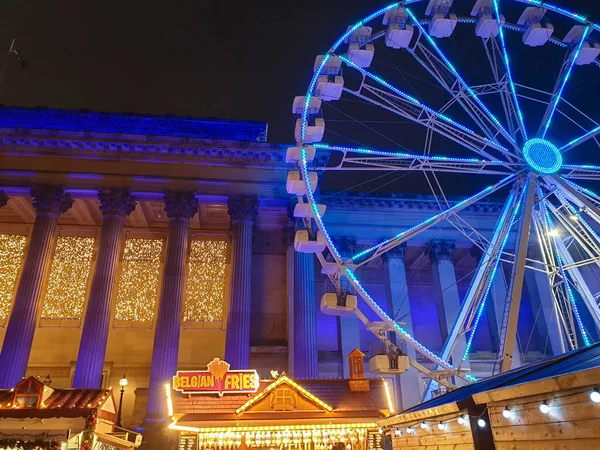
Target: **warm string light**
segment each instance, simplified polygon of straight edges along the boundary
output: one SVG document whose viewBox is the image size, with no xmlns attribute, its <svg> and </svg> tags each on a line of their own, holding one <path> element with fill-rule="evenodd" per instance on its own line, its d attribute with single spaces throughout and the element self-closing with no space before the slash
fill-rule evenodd
<svg viewBox="0 0 600 450">
<path fill-rule="evenodd" d="M 187 288 L 184 307 L 184 320 L 199 322 L 221 322 L 223 318 L 225 290 L 226 263 L 228 246 L 226 241 L 210 241 L 196 240 L 191 242 Z"/>
<path fill-rule="evenodd" d="M 0 320 L 4 320 L 8 317 L 14 294 L 17 276 L 21 268 L 27 238 L 24 236 L 16 235 L 0 234 Z"/>
<path fill-rule="evenodd" d="M 155 307 L 158 289 L 158 283 L 163 242 L 162 239 L 136 239 L 132 238 L 126 240 L 119 283 L 116 306 L 115 319 L 122 321 L 151 322 L 154 318 Z"/>
<path fill-rule="evenodd" d="M 392 398 L 391 394 L 391 390 L 388 381 L 382 378 L 382 379 L 384 386 L 387 401 L 390 414 L 395 412 Z"/>
<path fill-rule="evenodd" d="M 337 424 L 333 423 L 327 424 L 303 425 L 283 425 L 261 426 L 229 427 L 221 427 L 203 428 L 178 425 L 176 420 L 169 425 L 169 428 L 184 431 L 188 431 L 196 433 L 220 433 L 229 431 L 236 432 L 267 431 L 299 430 L 333 430 L 364 429 L 372 430 L 377 428 L 377 423 L 357 423 Z"/>
<path fill-rule="evenodd" d="M 168 416 L 171 417 L 174 415 L 173 402 L 172 403 L 171 387 L 170 383 L 165 383 L 164 388 L 165 386 L 165 390 L 167 403 Z"/>
<path fill-rule="evenodd" d="M 59 236 L 57 240 L 56 246 L 50 270 L 46 292 L 44 299 L 41 317 L 43 319 L 57 319 L 76 320 L 81 319 L 84 305 L 94 250 L 94 237 Z"/>
<path fill-rule="evenodd" d="M 236 414 L 238 415 L 243 412 L 249 407 L 256 402 L 263 398 L 271 391 L 284 382 L 288 384 L 312 401 L 322 407 L 329 412 L 333 411 L 333 408 L 324 402 L 284 375 L 279 378 L 260 393 L 249 400 L 243 405 L 236 410 Z"/>
</svg>

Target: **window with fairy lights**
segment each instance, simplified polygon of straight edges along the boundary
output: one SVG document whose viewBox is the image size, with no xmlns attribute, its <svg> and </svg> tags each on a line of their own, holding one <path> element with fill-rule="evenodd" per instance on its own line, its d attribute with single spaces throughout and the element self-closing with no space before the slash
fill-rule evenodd
<svg viewBox="0 0 600 450">
<path fill-rule="evenodd" d="M 41 402 L 43 391 L 43 384 L 31 378 L 21 382 L 16 386 L 13 404 L 16 408 L 38 408 Z"/>
<path fill-rule="evenodd" d="M 227 241 L 193 240 L 190 246 L 189 264 L 186 293 L 184 308 L 184 320 L 187 326 L 194 322 L 206 327 L 218 327 L 222 325 L 223 320 L 225 296 L 226 270 L 228 246 Z"/>
</svg>

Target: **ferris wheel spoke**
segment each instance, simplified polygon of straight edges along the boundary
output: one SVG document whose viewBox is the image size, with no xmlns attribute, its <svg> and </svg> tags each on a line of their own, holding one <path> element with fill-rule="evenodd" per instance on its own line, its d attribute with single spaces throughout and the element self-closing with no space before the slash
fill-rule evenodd
<svg viewBox="0 0 600 450">
<path fill-rule="evenodd" d="M 494 38 L 482 39 L 496 83 L 500 83 L 504 82 L 505 87 L 501 91 L 501 97 L 507 121 L 512 134 L 515 138 L 520 132 L 523 142 L 527 142 L 528 138 L 523 112 L 520 106 L 514 81 L 504 33 L 499 5 L 499 0 L 493 0 L 494 8 L 498 25 L 498 37 Z"/>
<path fill-rule="evenodd" d="M 527 253 L 533 208 L 536 191 L 537 177 L 535 173 L 529 173 L 525 186 L 524 204 L 520 212 L 517 235 L 515 246 L 515 255 L 511 273 L 510 280 L 500 334 L 500 345 L 498 354 L 500 361 L 500 372 L 502 373 L 511 369 L 513 360 L 513 356 L 516 340 L 517 326 L 524 280 L 524 275 Z"/>
<path fill-rule="evenodd" d="M 584 261 L 587 265 L 587 261 L 595 263 L 600 268 L 600 237 L 587 222 L 583 216 L 581 210 L 575 207 L 563 196 L 558 189 L 553 192 L 560 203 L 558 207 L 548 201 L 547 205 L 551 212 L 568 232 L 577 242 L 590 259 Z M 576 266 L 582 266 L 577 263 Z"/>
<path fill-rule="evenodd" d="M 511 173 L 502 169 L 505 163 L 498 161 L 489 161 L 465 158 L 457 158 L 423 155 L 385 151 L 371 149 L 335 146 L 324 144 L 313 144 L 316 150 L 337 151 L 342 153 L 342 160 L 335 166 L 319 169 L 325 171 L 360 171 L 373 170 L 378 171 L 409 171 L 430 170 L 440 172 L 478 174 L 501 175 L 507 176 Z M 357 156 L 359 155 L 373 155 L 371 156 Z"/>
<path fill-rule="evenodd" d="M 497 159 L 488 153 L 486 149 L 491 148 L 508 157 L 512 156 L 511 151 L 500 144 L 494 139 L 489 139 L 479 135 L 467 127 L 451 119 L 442 113 L 431 108 L 391 84 L 380 77 L 358 66 L 344 56 L 339 58 L 350 67 L 360 72 L 364 78 L 359 90 L 352 90 L 344 87 L 345 92 L 430 129 L 491 160 Z M 380 89 L 365 82 L 367 78 L 376 82 L 387 90 Z"/>
<path fill-rule="evenodd" d="M 353 256 L 343 263 L 359 267 L 379 257 L 385 253 L 440 222 L 451 215 L 455 214 L 482 199 L 497 191 L 515 179 L 518 174 L 511 174 L 492 186 L 490 186 L 476 194 L 437 214 L 428 218 L 419 224 L 400 233 L 392 238 L 385 240 L 377 245 L 362 251 Z"/>
<path fill-rule="evenodd" d="M 410 10 L 405 8 L 412 21 L 434 50 L 430 51 L 419 39 L 411 52 L 416 59 L 440 84 L 449 94 L 456 98 L 458 102 L 469 116 L 473 119 L 484 132 L 489 139 L 498 141 L 498 134 L 518 148 L 516 140 L 482 101 L 459 73 L 431 36 L 427 32 L 423 26 Z"/>
<path fill-rule="evenodd" d="M 590 338 L 585 328 L 577 307 L 576 301 L 572 291 L 567 272 L 565 269 L 565 264 L 572 266 L 570 273 L 573 277 L 574 283 L 583 300 L 591 314 L 598 329 L 600 329 L 600 309 L 587 285 L 584 280 L 579 269 L 573 266 L 574 261 L 563 239 L 557 231 L 550 215 L 547 199 L 542 201 L 543 212 L 545 216 L 554 246 L 557 262 L 570 303 L 586 347 L 591 344 Z"/>
<path fill-rule="evenodd" d="M 560 269 L 555 265 L 556 257 L 552 241 L 550 236 L 547 222 L 544 220 L 542 211 L 535 211 L 533 220 L 533 224 L 543 261 L 543 264 L 548 284 L 549 292 L 552 298 L 553 311 L 556 318 L 556 322 L 559 327 L 563 327 L 557 330 L 561 351 L 564 352 L 578 348 L 577 335 L 575 331 L 576 324 L 574 322 L 571 306 L 560 275 Z"/>
<path fill-rule="evenodd" d="M 555 186 L 564 197 L 580 208 L 585 210 L 587 215 L 598 224 L 600 224 L 600 198 L 592 191 L 577 185 L 574 183 L 564 178 L 545 177 L 546 185 L 551 189 Z"/>
<path fill-rule="evenodd" d="M 497 223 L 492 236 L 483 254 L 452 328 L 449 333 L 439 357 L 445 361 L 449 361 L 455 351 L 460 337 L 466 334 L 467 330 L 471 330 L 468 341 L 464 349 L 460 349 L 461 363 L 467 359 L 473 339 L 495 276 L 500 263 L 501 257 L 509 237 L 511 229 L 522 203 L 524 191 L 520 186 L 515 186 L 508 197 Z M 424 401 L 429 399 L 436 388 L 434 381 L 429 381 L 423 396 Z"/>
<path fill-rule="evenodd" d="M 584 31 L 580 41 L 575 49 L 570 49 L 570 51 L 565 58 L 558 77 L 550 102 L 547 107 L 542 120 L 538 134 L 543 139 L 545 139 L 552 123 L 553 118 L 560 102 L 576 61 L 587 38 L 592 30 L 592 26 L 587 26 Z"/>
<path fill-rule="evenodd" d="M 571 141 L 567 144 L 559 149 L 561 153 L 565 153 L 590 140 L 590 139 L 594 139 L 600 135 L 600 125 L 592 130 L 577 138 Z"/>
<path fill-rule="evenodd" d="M 563 165 L 562 167 L 563 171 L 562 175 L 570 179 L 583 180 L 600 181 L 600 166 L 582 165 Z"/>
</svg>

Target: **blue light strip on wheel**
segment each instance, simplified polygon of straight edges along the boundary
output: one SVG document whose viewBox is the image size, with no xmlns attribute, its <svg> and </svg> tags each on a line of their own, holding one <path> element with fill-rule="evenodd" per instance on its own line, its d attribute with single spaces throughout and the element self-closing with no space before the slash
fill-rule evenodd
<svg viewBox="0 0 600 450">
<path fill-rule="evenodd" d="M 351 259 L 354 261 L 368 254 L 393 241 L 401 238 L 412 232 L 420 227 L 431 223 L 439 219 L 445 215 L 460 208 L 467 203 L 479 198 L 487 195 L 493 188 L 493 186 L 488 186 L 488 187 L 476 194 L 458 203 L 452 207 L 443 211 L 440 213 L 431 217 L 420 223 L 398 234 L 392 238 L 384 241 L 355 255 Z M 511 174 L 500 181 L 496 186 L 502 185 L 516 176 L 515 174 Z"/>
<path fill-rule="evenodd" d="M 377 310 L 381 318 L 389 323 L 393 323 L 397 331 L 401 334 L 404 339 L 409 341 L 419 348 L 441 367 L 445 367 L 454 371 L 458 371 L 455 367 L 441 359 L 430 350 L 418 341 L 405 329 L 393 321 L 377 303 L 366 291 L 351 270 L 345 268 L 346 274 L 352 282 L 354 287 L 362 293 L 361 297 L 366 301 L 372 309 Z M 301 167 L 302 177 L 305 181 L 307 185 L 307 195 L 313 211 L 315 220 L 324 234 L 328 244 L 328 247 L 338 262 L 342 259 L 324 226 L 322 218 L 315 200 L 308 173 L 306 154 L 305 148 L 301 149 Z M 469 374 L 464 375 L 469 381 L 477 381 L 477 379 Z"/>
<path fill-rule="evenodd" d="M 569 279 L 567 278 L 567 274 L 564 268 L 564 263 L 560 255 L 556 237 L 553 236 L 552 239 L 554 250 L 564 284 L 567 291 L 572 308 L 576 318 L 577 323 L 586 346 L 592 345 L 587 332 L 584 326 L 571 288 Z M 547 223 L 550 230 L 553 234 L 557 232 L 548 210 L 546 200 L 542 200 L 542 202 Z M 540 199 L 544 199 L 544 194 L 541 188 L 539 190 Z"/>
<path fill-rule="evenodd" d="M 585 30 L 576 50 L 572 56 L 569 65 L 562 83 L 558 92 L 554 97 L 552 101 L 552 105 L 551 109 L 550 114 L 545 125 L 544 126 L 544 130 L 541 136 L 542 139 L 545 139 L 550 126 L 554 115 L 560 101 L 565 88 L 568 81 L 571 76 L 572 70 L 584 44 L 591 30 L 591 26 L 587 26 Z"/>
<path fill-rule="evenodd" d="M 595 237 L 596 241 L 600 243 L 600 237 L 589 224 L 582 215 L 580 211 L 578 211 L 575 205 L 571 202 L 561 193 L 559 189 L 552 191 L 562 200 L 564 204 L 568 205 L 569 208 L 572 214 L 576 216 L 578 221 L 584 224 L 588 232 Z"/>
<path fill-rule="evenodd" d="M 588 195 L 596 198 L 596 201 L 600 202 L 600 196 L 594 192 L 589 189 L 579 185 L 572 181 L 567 179 L 567 178 L 561 176 L 560 178 L 568 184 L 569 184 L 577 189 L 582 192 Z"/>
<path fill-rule="evenodd" d="M 573 140 L 564 146 L 559 149 L 563 153 L 567 148 L 578 145 L 580 142 L 586 140 L 595 134 L 596 134 L 600 133 L 600 126 L 599 126 L 594 129 L 579 137 Z"/>
<path fill-rule="evenodd" d="M 523 135 L 525 141 L 527 141 L 528 137 L 521 108 L 520 107 L 516 91 L 516 87 L 513 80 L 511 68 L 503 31 L 501 21 L 501 17 L 499 7 L 499 0 L 494 0 L 494 4 L 497 20 L 499 27 L 499 33 L 505 66 L 510 87 L 514 102 Z"/>
<path fill-rule="evenodd" d="M 378 150 L 363 148 L 359 148 L 340 146 L 331 145 L 319 143 L 310 144 L 318 149 L 327 150 L 333 150 L 345 152 L 369 154 L 401 158 L 438 161 L 443 162 L 474 163 L 497 164 L 505 164 L 504 161 L 498 160 L 492 160 L 492 161 L 473 158 L 458 158 L 438 156 L 413 154 L 410 153 L 394 152 Z"/>
<path fill-rule="evenodd" d="M 538 0 L 516 0 L 519 2 L 545 8 L 552 11 L 565 15 L 573 19 L 583 23 L 587 21 L 587 19 L 585 16 L 574 13 L 564 8 L 549 4 L 544 1 Z"/>
<path fill-rule="evenodd" d="M 491 276 L 487 285 L 485 293 L 481 303 L 478 309 L 476 318 L 473 325 L 469 338 L 466 345 L 462 360 L 464 362 L 468 359 L 470 351 L 482 314 L 485 309 L 486 302 L 496 275 L 497 270 L 500 264 L 501 258 L 510 235 L 510 232 L 516 220 L 517 215 L 521 207 L 522 202 L 527 190 L 527 185 L 523 190 L 510 220 L 510 224 L 505 237 L 501 245 L 499 252 L 495 261 Z"/>
<path fill-rule="evenodd" d="M 348 65 L 359 71 L 364 75 L 376 81 L 416 106 L 421 108 L 440 119 L 457 127 L 464 132 L 478 136 L 475 132 L 444 115 L 425 105 L 413 97 L 395 87 L 380 77 L 372 73 L 357 65 L 345 57 L 343 56 L 338 56 L 342 61 Z M 489 139 L 479 136 L 483 140 L 491 146 L 506 153 L 511 153 L 508 149 Z"/>
<path fill-rule="evenodd" d="M 413 22 L 420 30 L 425 37 L 445 63 L 448 68 L 457 78 L 463 85 L 469 94 L 486 113 L 503 133 L 507 136 L 512 143 L 516 145 L 516 141 L 512 135 L 505 129 L 501 123 L 483 103 L 472 89 L 459 74 L 453 65 L 437 45 L 435 41 L 426 31 L 421 23 L 416 18 L 412 12 L 407 7 L 406 10 Z"/>
</svg>

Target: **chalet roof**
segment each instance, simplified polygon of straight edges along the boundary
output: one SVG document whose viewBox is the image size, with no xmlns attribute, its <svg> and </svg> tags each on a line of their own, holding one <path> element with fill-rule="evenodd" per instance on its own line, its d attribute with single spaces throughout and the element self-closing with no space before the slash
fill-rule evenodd
<svg viewBox="0 0 600 450">
<path fill-rule="evenodd" d="M 493 390 L 578 372 L 589 369 L 600 367 L 600 342 L 590 346 L 581 348 L 551 359 L 524 366 L 461 388 L 401 412 L 405 414 L 420 411 L 447 404 L 459 402 L 480 393 Z"/>
<path fill-rule="evenodd" d="M 300 380 L 295 382 L 323 402 L 332 407 L 332 414 L 345 416 L 356 417 L 363 413 L 369 412 L 373 415 L 388 409 L 388 405 L 383 380 L 375 379 L 370 379 L 370 390 L 366 392 L 352 392 L 349 387 L 348 380 L 336 379 L 329 380 Z M 260 395 L 273 381 L 261 381 L 260 386 L 256 394 L 250 395 L 226 395 L 222 397 L 215 395 L 187 395 L 175 392 L 173 394 L 174 410 L 176 414 L 184 414 L 188 420 L 192 417 L 201 420 L 208 420 L 213 418 L 217 415 L 223 419 L 236 419 L 235 411 L 242 406 L 254 395 Z M 202 415 L 206 415 L 207 419 L 202 419 Z"/>
<path fill-rule="evenodd" d="M 33 417 L 41 414 L 43 417 L 86 417 L 92 409 L 98 408 L 103 405 L 112 394 L 110 390 L 104 389 L 53 389 L 45 387 L 51 391 L 45 394 L 41 408 L 14 408 L 13 402 L 15 393 L 14 390 L 0 390 L 0 417 Z M 41 384 L 38 380 L 35 381 Z"/>
</svg>

